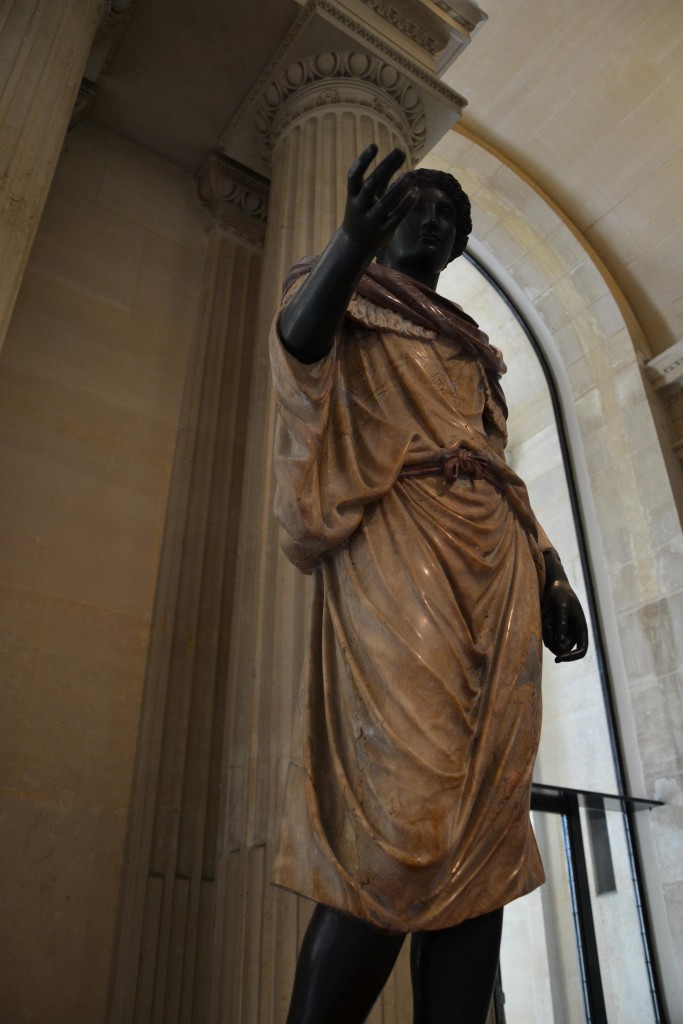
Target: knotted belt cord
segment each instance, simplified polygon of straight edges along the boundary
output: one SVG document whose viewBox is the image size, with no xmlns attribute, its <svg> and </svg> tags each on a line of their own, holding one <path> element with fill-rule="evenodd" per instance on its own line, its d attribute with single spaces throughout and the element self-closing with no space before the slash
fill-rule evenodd
<svg viewBox="0 0 683 1024">
<path fill-rule="evenodd" d="M 400 470 L 398 479 L 443 475 L 450 483 L 461 477 L 467 477 L 475 479 L 484 479 L 500 489 L 501 483 L 486 456 L 462 445 L 451 453 L 436 460 L 406 465 Z"/>
</svg>

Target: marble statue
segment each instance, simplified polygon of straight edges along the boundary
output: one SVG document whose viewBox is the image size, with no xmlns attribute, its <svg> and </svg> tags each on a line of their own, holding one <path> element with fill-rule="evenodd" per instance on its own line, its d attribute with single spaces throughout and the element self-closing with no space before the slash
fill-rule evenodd
<svg viewBox="0 0 683 1024">
<path fill-rule="evenodd" d="M 271 357 L 279 410 L 276 444 L 277 508 L 286 556 L 314 579 L 309 641 L 286 791 L 284 820 L 274 882 L 317 903 L 300 955 L 288 1024 L 356 1024 L 366 1019 L 393 966 L 406 934 L 410 934 L 415 1024 L 480 1023 L 486 1019 L 498 960 L 503 906 L 541 884 L 543 872 L 529 817 L 532 772 L 540 731 L 542 643 L 561 661 L 582 658 L 588 649 L 585 617 L 554 549 L 532 512 L 525 485 L 505 462 L 507 410 L 500 380 L 506 369 L 501 355 L 467 313 L 434 291 L 445 264 L 463 252 L 471 226 L 469 201 L 453 177 L 436 171 L 408 172 L 389 185 L 405 156 L 396 149 L 369 172 L 377 148 L 370 145 L 350 168 L 344 221 L 319 258 L 303 260 L 291 270 L 271 339 Z"/>
</svg>

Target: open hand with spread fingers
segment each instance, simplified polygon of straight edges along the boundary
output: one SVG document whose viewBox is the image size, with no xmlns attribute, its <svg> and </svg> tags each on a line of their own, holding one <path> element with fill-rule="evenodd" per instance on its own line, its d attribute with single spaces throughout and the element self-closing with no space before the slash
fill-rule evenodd
<svg viewBox="0 0 683 1024">
<path fill-rule="evenodd" d="M 387 189 L 389 181 L 406 160 L 403 150 L 395 149 L 377 165 L 371 173 L 364 177 L 377 153 L 377 146 L 372 144 L 363 151 L 349 169 L 346 208 L 341 230 L 347 237 L 355 242 L 369 261 L 391 236 L 400 222 L 413 206 L 417 194 L 414 189 L 414 175 L 410 171 Z"/>
<path fill-rule="evenodd" d="M 417 197 L 412 171 L 389 187 L 392 176 L 405 162 L 405 153 L 397 148 L 383 159 L 371 173 L 364 177 L 377 153 L 377 146 L 373 144 L 364 150 L 349 169 L 347 199 L 343 222 L 333 236 L 302 287 L 283 310 L 280 320 L 280 336 L 286 349 L 303 363 L 311 363 L 320 359 L 330 350 L 334 336 L 341 323 L 355 286 L 372 259 L 391 237 L 402 220 L 411 209 Z"/>
</svg>

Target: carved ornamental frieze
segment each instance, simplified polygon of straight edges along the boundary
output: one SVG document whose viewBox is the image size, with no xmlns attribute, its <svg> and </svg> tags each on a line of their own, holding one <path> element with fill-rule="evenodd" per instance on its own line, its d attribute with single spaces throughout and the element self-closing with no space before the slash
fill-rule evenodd
<svg viewBox="0 0 683 1024">
<path fill-rule="evenodd" d="M 259 250 L 264 246 L 268 206 L 269 183 L 266 179 L 216 151 L 211 151 L 197 176 L 198 195 L 218 223 L 241 242 Z"/>
<path fill-rule="evenodd" d="M 408 143 L 412 157 L 416 157 L 425 146 L 426 122 L 424 108 L 415 86 L 394 67 L 377 58 L 361 52 L 328 52 L 304 58 L 292 64 L 281 74 L 274 78 L 265 90 L 255 118 L 255 125 L 261 154 L 266 160 L 275 141 L 291 122 L 322 106 L 331 107 L 342 105 L 365 107 L 389 121 Z"/>
<path fill-rule="evenodd" d="M 361 0 L 365 5 L 376 12 L 387 21 L 394 26 L 433 56 L 437 56 L 444 47 L 443 42 L 436 33 L 431 32 L 416 21 L 403 10 L 387 0 Z"/>
<path fill-rule="evenodd" d="M 470 43 L 474 33 L 487 21 L 487 15 L 474 0 L 297 0 L 304 6 L 310 8 L 316 6 L 326 17 L 365 27 L 375 34 L 385 37 L 393 46 L 432 74 L 441 75 Z"/>
</svg>

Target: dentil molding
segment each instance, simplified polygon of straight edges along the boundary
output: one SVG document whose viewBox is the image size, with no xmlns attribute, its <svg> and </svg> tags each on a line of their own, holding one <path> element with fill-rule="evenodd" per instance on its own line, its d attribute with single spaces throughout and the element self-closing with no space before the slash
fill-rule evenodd
<svg viewBox="0 0 683 1024">
<path fill-rule="evenodd" d="M 258 250 L 262 250 L 265 238 L 268 207 L 269 183 L 266 179 L 216 151 L 211 151 L 196 177 L 200 199 L 220 225 L 239 240 Z"/>
</svg>

